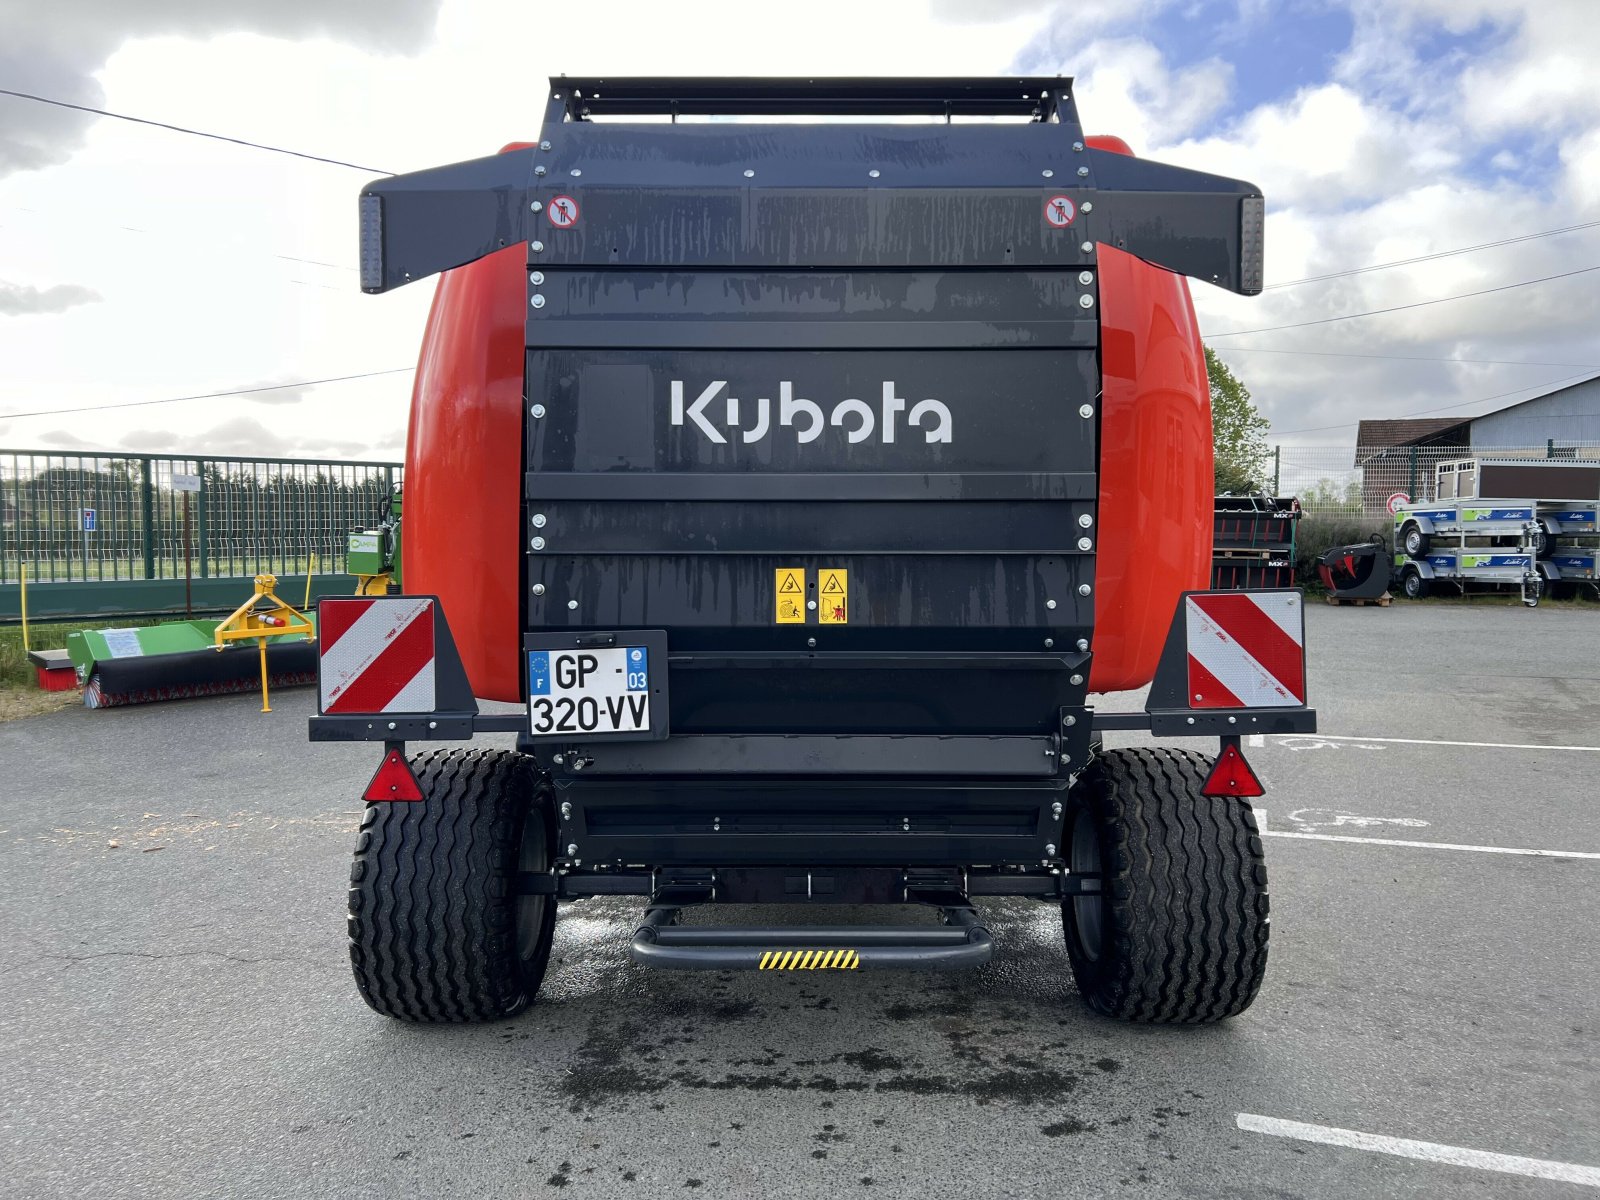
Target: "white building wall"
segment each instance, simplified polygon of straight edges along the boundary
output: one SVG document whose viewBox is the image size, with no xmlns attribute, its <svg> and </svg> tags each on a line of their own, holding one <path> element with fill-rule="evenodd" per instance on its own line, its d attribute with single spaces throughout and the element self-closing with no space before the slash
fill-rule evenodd
<svg viewBox="0 0 1600 1200">
<path fill-rule="evenodd" d="M 1469 441 L 1476 452 L 1488 451 L 1498 447 L 1541 446 L 1553 438 L 1558 446 L 1576 443 L 1600 444 L 1600 377 L 1501 411 L 1472 420 Z"/>
</svg>

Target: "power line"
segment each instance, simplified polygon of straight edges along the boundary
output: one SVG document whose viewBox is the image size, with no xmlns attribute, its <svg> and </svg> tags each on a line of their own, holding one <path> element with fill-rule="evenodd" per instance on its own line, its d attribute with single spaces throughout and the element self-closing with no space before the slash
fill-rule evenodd
<svg viewBox="0 0 1600 1200">
<path fill-rule="evenodd" d="M 358 164 L 233 137 L 77 104 L 15 90 L 0 88 L 0 94 L 16 98 L 162 129 L 327 164 L 350 168 L 378 175 L 391 175 L 395 173 Z"/>
<path fill-rule="evenodd" d="M 1472 406 L 1537 389 L 1546 388 L 1596 377 L 1592 370 L 1581 374 L 1548 381 L 1540 384 L 1526 386 L 1472 400 L 1455 402 L 1435 407 L 1404 412 L 1385 419 L 1399 419 L 1430 414 L 1453 408 Z M 1332 425 L 1273 432 L 1273 437 L 1282 437 L 1297 434 L 1347 428 L 1358 425 L 1359 420 Z M 1486 414 L 1476 414 L 1461 419 L 1467 421 Z"/>
<path fill-rule="evenodd" d="M 1584 364 L 1568 362 L 1555 362 L 1452 357 L 1448 356 L 1405 356 L 1368 353 L 1278 349 L 1230 346 L 1225 349 L 1230 353 L 1238 352 L 1276 354 L 1295 356 L 1324 356 L 1395 361 L 1500 365 L 1584 368 L 1590 370 L 1600 370 L 1600 364 Z"/>
<path fill-rule="evenodd" d="M 407 367 L 311 380 L 152 400 L 52 410 L 0 413 L 0 420 L 61 415 L 158 405 L 188 401 L 224 398 L 357 380 L 412 371 L 414 367 Z"/>
<path fill-rule="evenodd" d="M 1558 228 L 1414 257 L 1291 280 L 1267 285 L 1264 290 L 1274 290 L 1425 262 L 1447 257 L 1500 247 L 1600 226 L 1600 220 Z"/>
<path fill-rule="evenodd" d="M 1404 311 L 1469 298 L 1483 296 L 1589 273 L 1600 269 L 1599 265 L 1549 276 L 1460 294 L 1379 309 L 1276 326 L 1207 334 L 1205 340 L 1294 329 Z"/>
</svg>

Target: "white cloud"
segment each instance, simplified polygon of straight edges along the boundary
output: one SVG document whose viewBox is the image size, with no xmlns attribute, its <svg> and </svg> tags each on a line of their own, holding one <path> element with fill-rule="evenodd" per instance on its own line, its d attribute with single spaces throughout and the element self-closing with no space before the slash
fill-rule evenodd
<svg viewBox="0 0 1600 1200">
<path fill-rule="evenodd" d="M 1460 154 L 1440 130 L 1373 103 L 1344 85 L 1327 84 L 1301 91 L 1282 104 L 1260 106 L 1224 132 L 1175 145 L 1162 151 L 1163 156 L 1196 168 L 1249 179 L 1261 185 L 1273 208 L 1336 209 L 1369 201 L 1436 177 L 1458 165 Z"/>
<path fill-rule="evenodd" d="M 297 404 L 308 396 L 312 389 L 301 387 L 284 387 L 269 391 L 257 392 L 247 396 L 248 402 L 272 406 L 285 406 Z"/>
<path fill-rule="evenodd" d="M 199 38 L 247 28 L 281 38 L 342 37 L 387 50 L 419 50 L 432 27 L 439 0 L 271 0 L 210 0 L 197 4 L 187 0 L 63 0 L 0 0 L 0 29 L 6 32 L 0 47 L 0 76 L 12 90 L 91 107 L 104 107 L 105 92 L 93 76 L 111 52 L 128 39 L 173 34 Z M 64 161 L 80 143 L 93 116 L 12 97 L 0 100 L 0 175 L 9 170 L 37 168 Z"/>
<path fill-rule="evenodd" d="M 1565 197 L 1572 205 L 1575 213 L 1590 217 L 1600 215 L 1600 126 L 1563 141 L 1560 151 L 1560 157 L 1565 170 L 1562 186 Z"/>
<path fill-rule="evenodd" d="M 54 285 L 41 290 L 34 286 L 16 284 L 0 281 L 0 315 L 10 316 L 60 313 L 77 306 L 98 301 L 102 298 L 93 290 L 79 285 L 69 284 Z"/>
<path fill-rule="evenodd" d="M 752 39 L 750 6 L 732 1 L 549 6 L 478 0 L 410 4 L 399 36 L 382 43 L 358 32 L 384 6 L 352 4 L 352 25 L 315 25 L 316 14 L 348 6 L 297 4 L 281 24 L 221 17 L 203 26 L 162 19 L 124 28 L 87 59 L 46 62 L 67 26 L 36 27 L 31 0 L 0 0 L 0 29 L 24 29 L 42 69 L 79 71 L 108 107 L 400 171 L 476 156 L 537 131 L 548 74 L 1073 74 L 1086 127 L 1123 136 L 1141 153 L 1258 182 L 1269 197 L 1268 280 L 1318 274 L 1600 218 L 1600 90 L 1561 65 L 1574 56 L 1600 61 L 1588 0 L 1356 0 L 1358 38 L 1329 78 L 1251 112 L 1235 113 L 1237 82 L 1228 62 L 1173 63 L 1139 35 L 1142 20 L 1189 20 L 1184 5 L 1163 0 L 1052 5 L 1032 0 L 884 0 L 873 5 L 821 0 Z M 354 202 L 363 174 L 103 120 L 79 144 L 76 124 L 29 144 L 70 162 L 0 178 L 0 258 L 10 279 L 79 281 L 105 299 L 56 315 L 0 324 L 0 411 L 136 401 L 405 366 L 415 360 L 431 286 L 366 298 L 355 289 Z M 1243 347 L 1600 363 L 1585 278 L 1475 300 L 1216 343 L 1282 430 L 1453 405 L 1572 370 L 1247 354 Z M 27 444 L 52 435 L 151 448 L 278 450 L 400 454 L 411 379 L 396 375 L 308 390 L 7 424 L 6 441 Z M 1281 324 L 1406 303 L 1600 262 L 1600 234 L 1581 233 L 1242 299 L 1197 284 L 1195 299 L 1208 332 Z M 1481 62 L 1428 59 L 1423 38 L 1442 28 L 1458 35 L 1492 27 Z M 164 0 L 157 12 L 205 8 Z"/>
<path fill-rule="evenodd" d="M 1123 138 L 1137 153 L 1148 154 L 1153 145 L 1168 144 L 1203 126 L 1220 112 L 1229 101 L 1234 75 L 1232 66 L 1214 58 L 1176 70 L 1170 68 L 1154 45 L 1139 39 L 1106 39 L 1056 52 L 1065 72 L 1075 54 L 1083 65 L 1076 77 L 1075 91 L 1081 121 L 1089 133 L 1111 133 Z"/>
<path fill-rule="evenodd" d="M 143 428 L 132 430 L 119 438 L 118 447 L 130 451 L 160 454 L 210 454 L 236 456 L 338 458 L 354 458 L 366 453 L 373 447 L 369 441 L 325 437 L 299 426 L 273 427 L 253 417 L 236 416 L 199 432 Z"/>
<path fill-rule="evenodd" d="M 91 450 L 103 447 L 68 430 L 54 429 L 38 435 L 37 440 L 43 446 L 68 450 Z"/>
<path fill-rule="evenodd" d="M 1488 54 L 1463 72 L 1460 83 L 1463 113 L 1468 127 L 1478 134 L 1494 136 L 1517 130 L 1559 130 L 1577 121 L 1591 121 L 1600 114 L 1600 89 L 1595 85 L 1594 66 L 1600 51 L 1600 23 L 1594 0 L 1524 0 L 1516 5 L 1482 5 L 1486 18 L 1496 7 L 1502 20 L 1508 12 L 1517 14 L 1514 36 L 1498 41 Z"/>
</svg>

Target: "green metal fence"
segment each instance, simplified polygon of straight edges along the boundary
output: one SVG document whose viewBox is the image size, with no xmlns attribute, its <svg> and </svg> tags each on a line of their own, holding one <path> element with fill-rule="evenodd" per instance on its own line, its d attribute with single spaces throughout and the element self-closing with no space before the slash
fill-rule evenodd
<svg viewBox="0 0 1600 1200">
<path fill-rule="evenodd" d="M 302 588 L 313 554 L 322 577 L 345 571 L 346 534 L 377 520 L 383 500 L 401 480 L 402 464 L 391 462 L 337 462 L 273 458 L 66 454 L 37 450 L 0 450 L 0 622 L 16 619 L 22 570 L 27 568 L 32 610 L 38 615 L 135 614 L 183 609 L 186 554 L 197 607 L 231 606 L 242 598 L 235 582 L 267 571 Z M 1398 491 L 1420 500 L 1432 498 L 1436 465 L 1447 459 L 1468 457 L 1600 460 L 1600 445 L 1547 442 L 1540 445 L 1486 448 L 1403 446 L 1357 452 L 1353 446 L 1276 446 L 1260 469 L 1275 495 L 1297 496 L 1309 514 L 1357 520 L 1382 519 L 1387 498 Z M 194 493 L 178 490 L 183 475 L 199 485 Z"/>
<path fill-rule="evenodd" d="M 270 458 L 68 454 L 31 450 L 0 450 L 0 587 L 19 584 L 26 566 L 29 585 L 184 579 L 187 567 L 195 580 L 248 577 L 265 572 L 282 576 L 303 575 L 315 554 L 318 573 L 344 571 L 347 532 L 374 523 L 385 498 L 401 480 L 401 464 L 390 462 L 335 462 Z"/>
</svg>

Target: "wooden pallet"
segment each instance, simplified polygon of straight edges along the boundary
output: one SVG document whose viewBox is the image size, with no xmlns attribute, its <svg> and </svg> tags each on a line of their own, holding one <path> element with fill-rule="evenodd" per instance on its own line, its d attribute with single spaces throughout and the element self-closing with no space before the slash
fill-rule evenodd
<svg viewBox="0 0 1600 1200">
<path fill-rule="evenodd" d="M 1389 593 L 1385 592 L 1381 596 L 1369 599 L 1365 598 L 1337 597 L 1330 594 L 1324 596 L 1328 605 L 1362 607 L 1370 606 L 1385 607 L 1390 606 L 1392 598 Z"/>
</svg>

